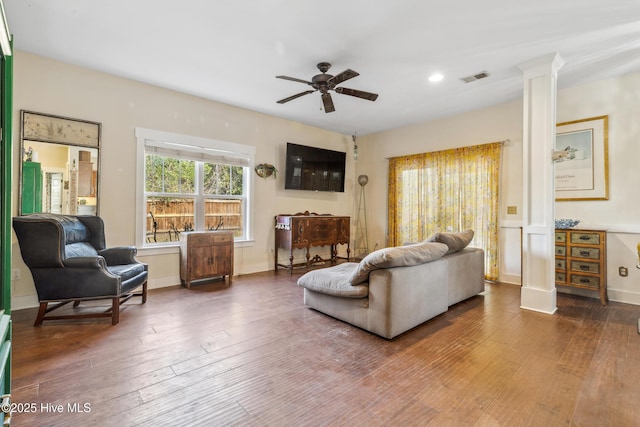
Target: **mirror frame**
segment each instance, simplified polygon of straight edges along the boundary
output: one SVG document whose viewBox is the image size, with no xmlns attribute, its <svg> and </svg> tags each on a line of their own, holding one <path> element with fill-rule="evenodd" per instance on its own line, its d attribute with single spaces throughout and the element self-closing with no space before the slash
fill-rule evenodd
<svg viewBox="0 0 640 427">
<path fill-rule="evenodd" d="M 25 161 L 25 142 L 35 142 L 94 149 L 97 151 L 96 180 L 95 196 L 96 200 L 96 210 L 95 215 L 99 215 L 100 167 L 101 163 L 100 154 L 101 132 L 102 125 L 98 122 L 83 120 L 26 110 L 20 110 L 21 123 L 20 132 L 20 143 L 18 193 L 18 215 L 23 215 L 22 208 L 23 176 L 23 165 Z"/>
</svg>

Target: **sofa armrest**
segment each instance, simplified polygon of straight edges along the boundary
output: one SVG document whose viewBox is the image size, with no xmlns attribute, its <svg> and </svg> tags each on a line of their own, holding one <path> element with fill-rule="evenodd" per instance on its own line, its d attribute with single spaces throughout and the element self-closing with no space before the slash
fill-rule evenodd
<svg viewBox="0 0 640 427">
<path fill-rule="evenodd" d="M 121 246 L 119 247 L 114 247 L 103 249 L 98 252 L 105 260 L 108 265 L 122 265 L 138 263 L 140 262 L 134 258 L 137 253 L 137 248 L 134 246 Z"/>
</svg>

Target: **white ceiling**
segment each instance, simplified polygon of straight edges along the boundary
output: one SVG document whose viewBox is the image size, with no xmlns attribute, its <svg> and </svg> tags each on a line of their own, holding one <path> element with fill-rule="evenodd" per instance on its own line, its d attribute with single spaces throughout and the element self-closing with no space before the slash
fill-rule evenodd
<svg viewBox="0 0 640 427">
<path fill-rule="evenodd" d="M 98 1 L 74 0 L 3 0 L 16 49 L 225 103 L 343 133 L 362 135 L 468 111 L 522 97 L 522 74 L 517 65 L 556 52 L 566 61 L 558 76 L 560 88 L 640 70 L 640 0 L 504 0 L 468 1 L 384 0 L 179 0 L 120 0 Z M 379 93 L 375 102 L 333 93 L 336 112 L 324 113 L 319 92 L 280 105 L 275 101 L 309 89 L 305 84 L 274 78 L 280 74 L 307 80 L 317 73 L 316 63 L 324 61 L 332 63 L 331 75 L 350 68 L 361 74 L 339 86 Z M 460 78 L 486 70 L 490 77 L 466 84 Z M 444 74 L 444 80 L 436 85 L 426 79 L 435 71 Z"/>
</svg>

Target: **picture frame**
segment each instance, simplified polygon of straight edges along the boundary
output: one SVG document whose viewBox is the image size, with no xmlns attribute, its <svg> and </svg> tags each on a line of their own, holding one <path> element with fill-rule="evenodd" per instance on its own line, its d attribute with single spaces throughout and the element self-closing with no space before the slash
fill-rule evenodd
<svg viewBox="0 0 640 427">
<path fill-rule="evenodd" d="M 100 123 L 47 114 L 39 113 L 23 110 L 22 113 L 22 139 L 32 141 L 72 145 L 95 148 L 99 148 L 100 141 L 101 125 Z"/>
<path fill-rule="evenodd" d="M 554 161 L 555 201 L 571 201 L 608 200 L 609 175 L 608 164 L 608 115 L 594 117 L 560 123 L 556 125 L 555 153 L 559 154 Z"/>
</svg>

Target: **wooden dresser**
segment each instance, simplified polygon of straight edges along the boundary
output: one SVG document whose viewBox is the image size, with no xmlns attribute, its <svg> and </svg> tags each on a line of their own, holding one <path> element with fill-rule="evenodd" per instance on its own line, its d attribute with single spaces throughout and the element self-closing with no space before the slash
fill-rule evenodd
<svg viewBox="0 0 640 427">
<path fill-rule="evenodd" d="M 227 275 L 231 285 L 233 273 L 234 240 L 233 233 L 229 231 L 209 231 L 207 232 L 184 232 L 180 234 L 180 278 L 183 285 L 189 288 L 192 281 L 217 277 Z"/>
<path fill-rule="evenodd" d="M 555 229 L 555 283 L 559 285 L 598 291 L 601 303 L 605 306 L 607 302 L 606 275 L 606 232 L 601 230 Z"/>
<path fill-rule="evenodd" d="M 309 269 L 313 263 L 328 262 L 335 264 L 338 258 L 348 259 L 350 252 L 350 217 L 344 216 L 323 215 L 312 213 L 307 212 L 290 215 L 276 215 L 275 220 L 275 271 L 280 267 L 288 268 L 291 273 L 295 266 L 303 266 Z M 311 257 L 309 248 L 318 246 L 330 246 L 331 250 L 329 259 L 324 259 L 318 255 Z M 306 262 L 294 264 L 294 258 L 293 253 L 295 249 L 306 249 Z M 288 264 L 278 263 L 278 249 L 286 249 L 289 253 Z M 347 245 L 347 258 L 337 256 L 337 247 L 340 243 Z"/>
</svg>

